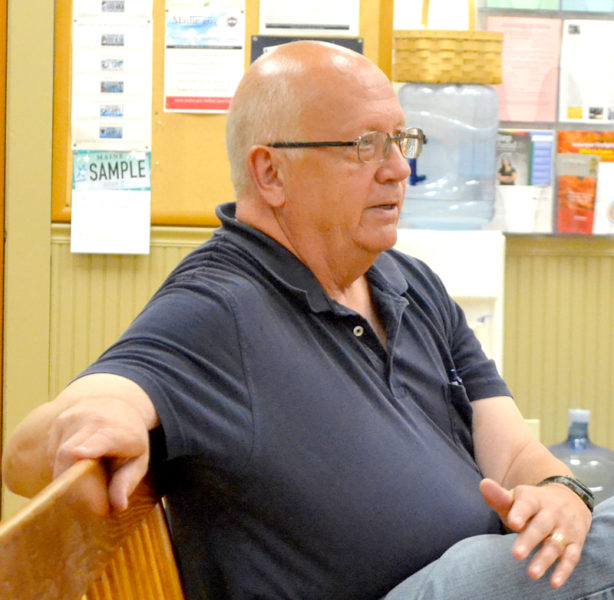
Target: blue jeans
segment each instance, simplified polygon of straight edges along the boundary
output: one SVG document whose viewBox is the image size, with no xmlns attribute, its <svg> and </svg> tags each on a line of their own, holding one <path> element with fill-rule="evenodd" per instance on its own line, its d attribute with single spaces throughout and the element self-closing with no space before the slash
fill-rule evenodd
<svg viewBox="0 0 614 600">
<path fill-rule="evenodd" d="M 497 535 L 483 535 L 465 539 L 453 546 L 437 560 L 415 573 L 388 593 L 383 600 L 573 600 L 614 600 L 614 496 L 595 507 L 592 526 L 587 538 L 580 561 L 566 583 L 559 589 L 550 588 L 549 572 L 536 582 L 526 575 L 528 560 L 520 562 L 512 557 L 511 549 L 517 534 Z"/>
</svg>

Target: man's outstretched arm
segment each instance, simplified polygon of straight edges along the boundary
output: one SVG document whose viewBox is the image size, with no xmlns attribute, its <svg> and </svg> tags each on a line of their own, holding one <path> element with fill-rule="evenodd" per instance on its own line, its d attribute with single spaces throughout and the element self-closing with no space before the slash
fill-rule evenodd
<svg viewBox="0 0 614 600">
<path fill-rule="evenodd" d="M 147 471 L 149 459 L 149 431 L 160 423 L 153 404 L 143 389 L 129 379 L 114 374 L 92 374 L 78 379 L 65 388 L 56 399 L 40 406 L 30 413 L 17 428 L 8 442 L 3 458 L 3 473 L 7 485 L 14 493 L 31 497 L 74 463 L 83 458 L 107 458 L 111 476 L 109 483 L 109 500 L 114 509 L 123 510 L 128 506 L 128 498 Z"/>
</svg>

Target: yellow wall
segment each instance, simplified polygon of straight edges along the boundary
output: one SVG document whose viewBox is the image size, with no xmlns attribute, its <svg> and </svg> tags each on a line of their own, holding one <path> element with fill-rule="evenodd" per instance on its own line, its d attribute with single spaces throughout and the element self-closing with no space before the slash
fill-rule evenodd
<svg viewBox="0 0 614 600">
<path fill-rule="evenodd" d="M 138 256 L 124 255 L 75 255 L 70 253 L 70 226 L 57 224 L 52 227 L 51 252 L 51 279 L 49 393 L 53 398 L 78 373 L 95 360 L 104 349 L 115 341 L 181 258 L 210 237 L 212 230 L 203 228 L 156 227 L 152 230 L 150 254 Z"/>
<path fill-rule="evenodd" d="M 8 0 L 6 188 L 5 314 L 3 388 L 3 439 L 32 407 L 47 399 L 48 387 L 50 276 L 49 251 L 50 229 L 51 148 L 52 130 L 53 34 L 54 2 L 39 0 Z"/>
<path fill-rule="evenodd" d="M 567 429 L 567 409 L 576 407 L 589 408 L 592 412 L 590 431 L 594 442 L 614 448 L 614 367 L 614 237 L 553 236 L 507 236 L 504 334 L 504 374 L 525 416 L 540 419 L 543 443 L 551 444 L 564 439 Z"/>
</svg>

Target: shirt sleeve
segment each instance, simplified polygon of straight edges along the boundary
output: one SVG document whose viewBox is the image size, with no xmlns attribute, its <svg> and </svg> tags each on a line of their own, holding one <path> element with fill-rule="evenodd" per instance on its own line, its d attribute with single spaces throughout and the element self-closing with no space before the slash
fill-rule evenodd
<svg viewBox="0 0 614 600">
<path fill-rule="evenodd" d="M 208 276 L 206 283 L 190 277 L 185 280 L 166 284 L 151 300 L 119 340 L 82 374 L 99 373 L 113 373 L 130 379 L 143 388 L 153 402 L 161 422 L 166 443 L 166 456 L 169 460 L 179 456 L 204 455 L 221 467 L 238 468 L 248 460 L 252 443 L 252 417 L 248 388 L 244 374 L 241 344 L 230 293 Z"/>
<path fill-rule="evenodd" d="M 448 296 L 447 301 L 449 307 L 451 327 L 450 346 L 455 370 L 462 381 L 468 396 L 471 401 L 497 396 L 511 396 L 510 390 L 498 371 L 495 361 L 487 357 L 480 342 L 472 329 L 468 324 L 464 311 L 456 301 Z"/>
</svg>

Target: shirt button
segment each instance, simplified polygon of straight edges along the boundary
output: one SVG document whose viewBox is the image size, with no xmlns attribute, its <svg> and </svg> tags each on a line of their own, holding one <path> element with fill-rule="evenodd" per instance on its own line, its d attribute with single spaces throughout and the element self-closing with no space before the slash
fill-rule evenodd
<svg viewBox="0 0 614 600">
<path fill-rule="evenodd" d="M 364 327 L 360 325 L 358 325 L 353 328 L 353 332 L 356 337 L 361 337 L 364 333 Z"/>
</svg>

